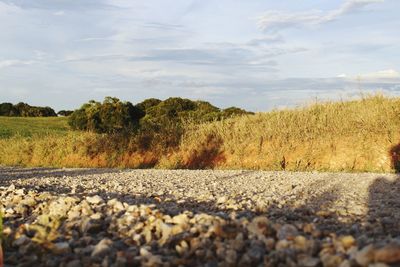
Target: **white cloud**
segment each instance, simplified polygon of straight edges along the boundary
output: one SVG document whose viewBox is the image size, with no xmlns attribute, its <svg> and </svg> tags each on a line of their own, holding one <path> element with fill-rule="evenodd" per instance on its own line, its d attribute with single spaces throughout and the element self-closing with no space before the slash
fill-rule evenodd
<svg viewBox="0 0 400 267">
<path fill-rule="evenodd" d="M 65 15 L 65 11 L 61 11 L 63 10 L 55 12 L 52 14 L 56 16 L 61 16 Z"/>
<path fill-rule="evenodd" d="M 356 75 L 348 75 L 344 73 L 336 76 L 337 78 L 347 82 L 360 83 L 362 84 L 367 83 L 389 83 L 395 85 L 396 85 L 400 84 L 400 72 L 393 69 L 386 69 L 388 70 L 383 70 L 374 72 L 358 74 Z"/>
<path fill-rule="evenodd" d="M 320 10 L 312 10 L 304 12 L 294 13 L 285 12 L 279 11 L 269 11 L 265 13 L 260 18 L 259 16 L 258 24 L 261 29 L 265 31 L 286 28 L 304 26 L 310 26 L 317 25 L 332 21 L 337 19 L 344 15 L 354 12 L 361 9 L 370 4 L 377 3 L 381 3 L 385 0 L 347 0 L 337 9 L 330 11 L 326 13 Z"/>
<path fill-rule="evenodd" d="M 386 69 L 388 70 L 384 70 L 370 73 L 358 75 L 362 78 L 371 79 L 399 79 L 400 77 L 400 72 L 397 71 L 392 69 Z"/>
<path fill-rule="evenodd" d="M 247 45 L 252 46 L 262 46 L 274 44 L 279 43 L 283 43 L 284 41 L 281 35 L 268 35 L 261 38 L 257 38 L 253 39 L 248 42 L 247 41 Z"/>
<path fill-rule="evenodd" d="M 3 68 L 11 67 L 16 66 L 25 65 L 29 65 L 34 63 L 34 61 L 30 61 L 14 60 L 0 60 L 0 69 Z"/>
</svg>

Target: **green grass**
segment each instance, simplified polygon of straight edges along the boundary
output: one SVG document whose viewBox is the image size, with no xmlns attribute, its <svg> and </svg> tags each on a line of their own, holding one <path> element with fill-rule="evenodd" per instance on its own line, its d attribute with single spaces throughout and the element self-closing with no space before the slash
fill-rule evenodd
<svg viewBox="0 0 400 267">
<path fill-rule="evenodd" d="M 46 136 L 49 134 L 65 134 L 69 129 L 67 118 L 63 117 L 4 117 L 0 116 L 0 139 L 10 138 L 14 136 L 28 137 L 39 136 Z"/>
<path fill-rule="evenodd" d="M 163 168 L 194 168 L 245 169 L 302 171 L 317 171 L 389 172 L 400 171 L 400 98 L 376 95 L 366 97 L 353 101 L 325 102 L 304 107 L 260 113 L 202 124 L 185 124 L 183 136 L 178 146 L 173 146 L 163 141 L 164 135 L 148 143 L 147 136 L 132 136 L 106 135 L 68 130 L 66 118 L 0 118 L 0 164 L 12 166 L 75 167 L 105 167 L 138 168 L 150 167 Z"/>
</svg>

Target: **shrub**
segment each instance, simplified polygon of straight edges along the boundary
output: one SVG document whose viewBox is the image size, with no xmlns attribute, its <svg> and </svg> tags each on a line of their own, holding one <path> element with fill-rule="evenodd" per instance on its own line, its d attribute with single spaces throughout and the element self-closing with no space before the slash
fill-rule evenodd
<svg viewBox="0 0 400 267">
<path fill-rule="evenodd" d="M 116 98 L 106 97 L 103 103 L 97 102 L 92 100 L 85 104 L 79 109 L 73 112 L 69 118 L 69 125 L 74 129 L 91 131 L 99 133 L 128 133 L 137 130 L 140 118 L 144 116 L 143 111 L 133 105 L 129 102 L 123 102 Z"/>
<path fill-rule="evenodd" d="M 74 111 L 66 110 L 60 110 L 57 114 L 60 116 L 66 116 L 64 117 L 70 116 L 73 112 Z"/>
<path fill-rule="evenodd" d="M 57 116 L 57 115 L 53 109 L 49 107 L 43 107 L 31 106 L 25 103 L 21 102 L 15 105 L 14 105 L 10 103 L 4 103 L 0 104 L 0 116 L 11 116 L 32 117 L 53 117 Z"/>
</svg>

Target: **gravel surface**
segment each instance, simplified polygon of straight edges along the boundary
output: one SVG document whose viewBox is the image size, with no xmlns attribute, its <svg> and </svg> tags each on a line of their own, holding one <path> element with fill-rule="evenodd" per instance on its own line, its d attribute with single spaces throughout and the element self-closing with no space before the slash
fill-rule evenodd
<svg viewBox="0 0 400 267">
<path fill-rule="evenodd" d="M 40 169 L 0 168 L 0 196 L 4 217 L 4 237 L 5 266 L 204 266 L 400 266 L 400 180 L 397 175 L 371 174 L 263 172 L 258 171 L 160 170 L 70 169 Z"/>
</svg>

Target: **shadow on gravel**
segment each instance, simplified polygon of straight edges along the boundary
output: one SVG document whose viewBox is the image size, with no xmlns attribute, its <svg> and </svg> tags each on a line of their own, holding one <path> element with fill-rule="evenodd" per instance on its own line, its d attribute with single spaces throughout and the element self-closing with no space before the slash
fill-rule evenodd
<svg viewBox="0 0 400 267">
<path fill-rule="evenodd" d="M 218 177 L 218 180 L 226 180 L 231 179 L 237 177 L 242 177 L 249 176 L 256 172 L 257 171 L 250 170 L 246 170 L 244 171 L 243 171 L 237 174 L 231 175 L 222 176 Z"/>
<path fill-rule="evenodd" d="M 165 214 L 176 215 L 185 211 L 190 211 L 195 214 L 204 213 L 221 217 L 225 219 L 238 219 L 244 217 L 250 219 L 260 215 L 268 217 L 273 223 L 299 225 L 304 225 L 308 223 L 314 223 L 318 230 L 313 234 L 313 238 L 328 238 L 334 233 L 338 235 L 353 235 L 357 240 L 359 249 L 369 244 L 377 244 L 381 241 L 399 237 L 400 233 L 400 176 L 389 179 L 382 177 L 378 177 L 368 188 L 368 195 L 367 210 L 363 210 L 356 214 L 346 213 L 347 207 L 343 207 L 343 211 L 335 210 L 335 202 L 340 201 L 342 188 L 347 185 L 326 185 L 327 181 L 319 181 L 292 196 L 286 196 L 289 200 L 283 203 L 275 202 L 262 209 L 240 208 L 236 210 L 228 208 L 216 200 L 200 201 L 193 199 L 180 200 L 168 195 L 147 195 L 123 194 L 116 192 L 94 191 L 89 195 L 99 195 L 106 201 L 115 198 L 130 205 L 153 204 Z M 71 188 L 47 185 L 46 188 L 39 189 L 33 186 L 24 188 L 48 192 L 57 195 L 61 193 L 82 198 L 90 196 L 78 188 L 75 193 L 71 193 Z M 96 174 L 98 170 L 80 170 L 74 174 L 74 170 L 67 173 L 59 172 L 58 176 L 67 175 L 78 175 L 85 171 L 84 174 Z M 20 225 L 24 222 L 18 220 L 5 222 L 9 225 Z M 298 198 L 307 199 L 301 205 L 297 202 Z M 115 170 L 99 170 L 103 173 L 107 171 L 120 172 Z M 8 179 L 3 185 L 11 184 Z M 14 179 L 22 178 L 16 174 Z M 323 188 L 315 193 L 316 188 Z M 54 172 L 48 176 L 55 176 Z M 230 177 L 222 177 L 223 180 Z M 2 174 L 0 169 L 0 178 Z"/>
<path fill-rule="evenodd" d="M 369 189 L 369 197 L 368 204 L 369 208 L 367 220 L 368 220 L 367 226 L 374 225 L 373 231 L 375 234 L 382 233 L 389 236 L 396 237 L 400 237 L 400 178 L 399 176 L 392 181 L 382 177 L 376 179 Z"/>
<path fill-rule="evenodd" d="M 251 218 L 261 215 L 265 216 L 277 222 L 294 224 L 299 223 L 316 223 L 321 231 L 334 232 L 341 234 L 350 234 L 358 237 L 366 234 L 370 237 L 385 236 L 400 237 L 400 178 L 389 180 L 379 176 L 369 188 L 367 213 L 363 212 L 356 214 L 344 214 L 334 209 L 334 205 L 341 197 L 341 186 L 324 186 L 323 181 L 316 182 L 307 188 L 290 196 L 282 196 L 282 198 L 292 197 L 290 201 L 282 203 L 272 203 L 261 209 L 256 208 L 248 209 L 242 208 L 234 209 L 228 208 L 215 200 L 201 201 L 194 199 L 179 200 L 170 195 L 155 195 L 123 194 L 116 192 L 94 191 L 89 194 L 85 193 L 83 188 L 77 187 L 72 194 L 71 188 L 62 186 L 57 183 L 53 184 L 25 186 L 26 190 L 36 190 L 40 192 L 48 192 L 55 195 L 64 194 L 70 196 L 86 197 L 92 195 L 100 195 L 106 200 L 115 198 L 126 203 L 135 205 L 146 204 L 154 204 L 157 208 L 170 215 L 175 215 L 186 210 L 195 213 L 205 213 L 226 218 L 239 218 L 244 217 Z M 111 173 L 118 173 L 124 171 L 113 169 L 68 169 L 64 170 L 56 169 L 42 169 L 38 168 L 26 169 L 14 169 L 0 168 L 0 186 L 8 186 L 16 179 L 23 179 L 35 177 L 56 177 Z M 255 171 L 247 171 L 243 173 L 229 176 L 217 177 L 222 180 L 233 178 L 240 175 L 250 175 Z M 301 205 L 295 204 L 298 198 L 307 200 Z M 314 192 L 314 188 L 325 188 L 318 193 Z M 342 208 L 346 210 L 347 206 Z"/>
<path fill-rule="evenodd" d="M 7 185 L 10 181 L 19 179 L 40 178 L 57 177 L 72 176 L 91 175 L 111 173 L 119 173 L 124 172 L 124 170 L 116 169 L 74 169 L 40 168 L 27 168 L 29 169 L 21 168 L 16 168 L 0 167 L 0 186 Z"/>
</svg>

